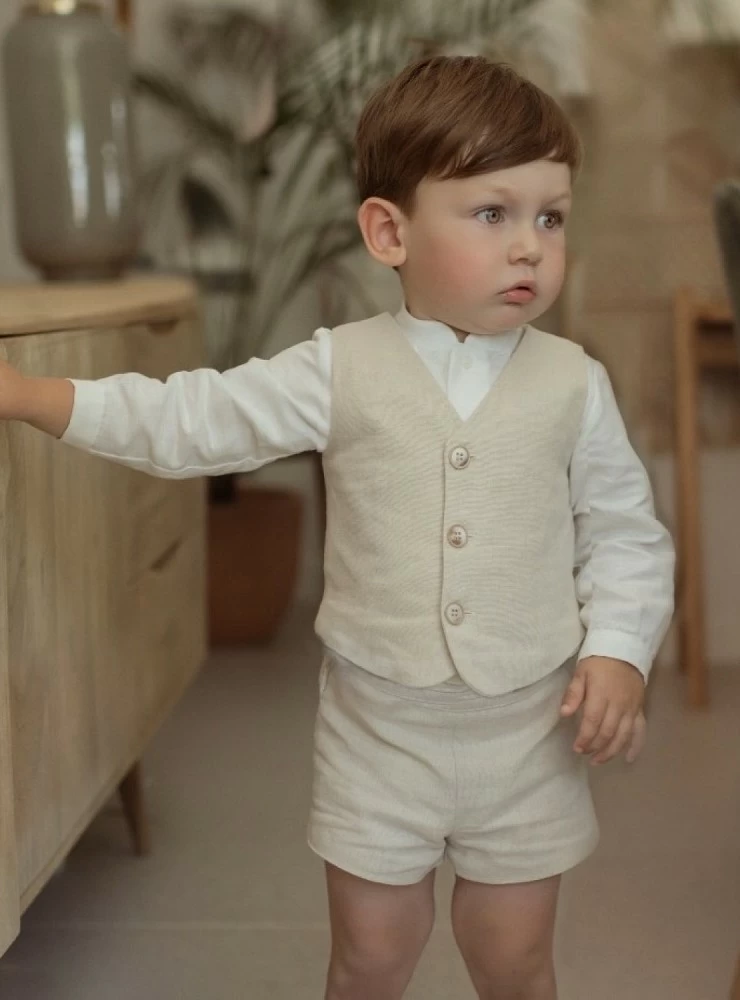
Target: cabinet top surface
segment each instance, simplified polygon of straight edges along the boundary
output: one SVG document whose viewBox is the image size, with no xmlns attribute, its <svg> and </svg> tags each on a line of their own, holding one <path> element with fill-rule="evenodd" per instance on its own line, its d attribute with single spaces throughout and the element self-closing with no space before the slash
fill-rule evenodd
<svg viewBox="0 0 740 1000">
<path fill-rule="evenodd" d="M 165 322 L 195 313 L 198 303 L 196 286 L 185 278 L 167 277 L 134 277 L 111 282 L 81 283 L 54 283 L 0 284 L 0 337 L 143 322 Z"/>
</svg>

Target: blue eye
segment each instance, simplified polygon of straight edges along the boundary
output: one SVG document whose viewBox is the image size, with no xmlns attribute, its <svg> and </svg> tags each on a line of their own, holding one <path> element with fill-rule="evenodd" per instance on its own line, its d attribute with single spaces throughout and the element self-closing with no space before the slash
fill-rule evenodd
<svg viewBox="0 0 740 1000">
<path fill-rule="evenodd" d="M 487 225 L 492 226 L 501 224 L 505 219 L 505 211 L 503 207 L 497 206 L 493 206 L 476 212 L 475 218 Z M 540 214 L 538 221 L 544 219 L 543 228 L 549 231 L 553 231 L 563 227 L 565 223 L 565 217 L 563 213 L 556 210 Z"/>
<path fill-rule="evenodd" d="M 543 218 L 551 220 L 551 224 L 546 224 L 544 228 L 552 230 L 562 227 L 565 221 L 563 213 L 556 211 L 551 211 L 543 214 L 540 218 Z"/>
<path fill-rule="evenodd" d="M 476 213 L 476 218 L 481 221 L 489 225 L 495 225 L 503 220 L 503 209 L 499 207 L 491 207 L 482 210 Z"/>
</svg>

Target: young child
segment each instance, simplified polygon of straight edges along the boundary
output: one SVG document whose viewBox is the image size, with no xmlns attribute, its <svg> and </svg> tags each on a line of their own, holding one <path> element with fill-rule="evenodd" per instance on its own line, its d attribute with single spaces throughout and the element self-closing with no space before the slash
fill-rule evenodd
<svg viewBox="0 0 740 1000">
<path fill-rule="evenodd" d="M 481 58 L 433 57 L 415 64 L 382 88 L 367 105 L 358 128 L 359 222 L 370 255 L 399 273 L 405 299 L 401 312 L 327 330 L 267 361 L 256 359 L 230 372 L 199 371 L 174 375 L 164 384 L 130 373 L 93 382 L 26 378 L 5 366 L 0 371 L 0 417 L 23 420 L 80 448 L 155 475 L 177 477 L 248 471 L 282 456 L 316 448 L 323 453 L 328 503 L 325 592 L 316 627 L 325 647 L 315 739 L 315 784 L 309 843 L 326 862 L 333 941 L 326 1000 L 393 1000 L 402 997 L 433 926 L 433 872 L 446 856 L 457 870 L 452 913 L 454 933 L 479 997 L 494 1000 L 556 1000 L 552 945 L 560 876 L 592 852 L 599 836 L 589 790 L 587 760 L 599 765 L 624 752 L 634 761 L 644 741 L 644 683 L 672 613 L 673 550 L 668 534 L 655 518 L 647 474 L 631 448 L 605 371 L 573 343 L 530 326 L 555 300 L 562 286 L 572 179 L 579 167 L 580 143 L 556 102 L 514 71 Z"/>
</svg>

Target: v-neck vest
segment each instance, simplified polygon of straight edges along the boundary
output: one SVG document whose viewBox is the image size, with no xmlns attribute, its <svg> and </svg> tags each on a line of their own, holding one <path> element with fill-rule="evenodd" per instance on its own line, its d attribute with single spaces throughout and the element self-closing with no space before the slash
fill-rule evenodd
<svg viewBox="0 0 740 1000">
<path fill-rule="evenodd" d="M 587 360 L 580 346 L 528 326 L 508 364 L 474 413 L 465 421 L 459 417 L 436 380 L 388 313 L 369 320 L 340 327 L 332 332 L 332 414 L 329 441 L 323 459 L 327 498 L 324 595 L 315 626 L 324 644 L 372 673 L 411 687 L 433 686 L 458 675 L 473 689 L 493 697 L 541 680 L 575 652 L 584 637 L 574 585 L 574 526 L 569 487 L 569 465 L 580 430 L 587 392 Z"/>
</svg>

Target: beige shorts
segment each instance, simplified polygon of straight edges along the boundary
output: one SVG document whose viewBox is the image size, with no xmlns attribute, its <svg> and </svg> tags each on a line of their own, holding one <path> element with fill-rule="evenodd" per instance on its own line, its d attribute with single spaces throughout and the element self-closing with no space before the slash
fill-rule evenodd
<svg viewBox="0 0 740 1000">
<path fill-rule="evenodd" d="M 594 849 L 600 836 L 589 787 L 588 762 L 571 750 L 577 731 L 576 719 L 561 720 L 560 703 L 573 671 L 572 661 L 530 687 L 502 696 L 487 698 L 456 682 L 420 689 L 399 686 L 327 654 L 321 668 L 319 705 L 316 719 L 313 802 L 309 825 L 309 845 L 324 860 L 358 877 L 387 884 L 415 884 L 448 857 L 459 876 L 472 881 L 496 884 L 534 881 L 561 873 L 583 861 Z"/>
</svg>

